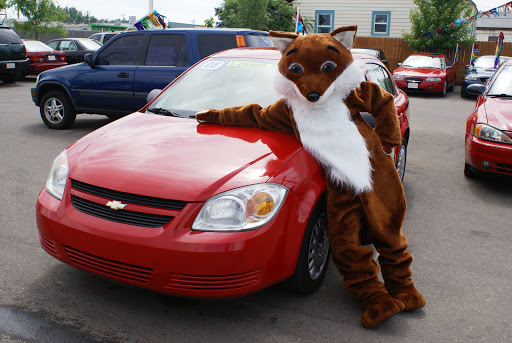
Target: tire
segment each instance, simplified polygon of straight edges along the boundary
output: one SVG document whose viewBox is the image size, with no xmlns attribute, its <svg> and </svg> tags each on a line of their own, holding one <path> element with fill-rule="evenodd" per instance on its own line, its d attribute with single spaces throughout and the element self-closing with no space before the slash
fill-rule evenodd
<svg viewBox="0 0 512 343">
<path fill-rule="evenodd" d="M 461 97 L 464 98 L 468 98 L 470 96 L 465 87 L 461 87 Z"/>
<path fill-rule="evenodd" d="M 464 175 L 469 178 L 473 178 L 477 176 L 477 174 L 472 170 L 470 165 L 467 163 L 465 163 L 464 170 Z"/>
<path fill-rule="evenodd" d="M 16 73 L 4 75 L 0 78 L 0 80 L 4 82 L 5 83 L 14 83 L 18 80 L 19 76 L 19 72 L 16 72 Z"/>
<path fill-rule="evenodd" d="M 40 104 L 40 114 L 43 121 L 49 128 L 56 129 L 66 129 L 72 126 L 76 117 L 76 113 L 67 95 L 63 91 L 55 90 L 47 93 L 42 97 Z"/>
<path fill-rule="evenodd" d="M 448 89 L 450 92 L 453 92 L 455 87 L 455 76 L 452 82 L 452 83 Z"/>
<path fill-rule="evenodd" d="M 407 145 L 408 143 L 406 139 L 404 138 L 400 147 L 397 160 L 395 165 L 401 181 L 403 181 L 405 173 L 406 166 L 407 152 Z"/>
<path fill-rule="evenodd" d="M 312 293 L 319 288 L 326 273 L 330 257 L 330 249 L 326 231 L 327 227 L 327 223 L 325 211 L 325 201 L 319 201 L 312 214 L 306 228 L 303 239 L 295 271 L 293 275 L 287 280 L 282 283 L 282 286 L 289 290 L 304 294 Z"/>
<path fill-rule="evenodd" d="M 447 92 L 447 84 L 445 80 L 442 91 L 439 94 L 439 96 L 443 97 L 446 96 Z"/>
</svg>

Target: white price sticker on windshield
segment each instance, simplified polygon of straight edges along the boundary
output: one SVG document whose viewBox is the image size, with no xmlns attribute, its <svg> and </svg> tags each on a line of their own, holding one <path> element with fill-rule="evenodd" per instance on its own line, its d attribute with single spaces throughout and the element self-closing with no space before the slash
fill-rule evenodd
<svg viewBox="0 0 512 343">
<path fill-rule="evenodd" d="M 225 61 L 213 61 L 211 60 L 204 63 L 202 63 L 201 68 L 203 70 L 217 71 L 218 70 L 225 66 L 227 62 Z"/>
</svg>

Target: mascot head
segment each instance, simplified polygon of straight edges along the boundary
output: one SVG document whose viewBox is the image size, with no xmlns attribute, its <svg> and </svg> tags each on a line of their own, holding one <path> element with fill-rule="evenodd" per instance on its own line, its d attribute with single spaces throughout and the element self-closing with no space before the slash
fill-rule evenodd
<svg viewBox="0 0 512 343">
<path fill-rule="evenodd" d="M 276 78 L 276 90 L 288 97 L 297 97 L 301 100 L 311 103 L 321 103 L 338 89 L 344 99 L 350 91 L 358 86 L 362 80 L 363 74 L 360 66 L 353 64 L 354 60 L 350 51 L 357 31 L 357 25 L 341 27 L 329 33 L 321 33 L 302 36 L 284 32 L 270 31 L 269 36 L 282 55 L 279 65 L 279 72 L 284 78 L 280 77 Z"/>
</svg>

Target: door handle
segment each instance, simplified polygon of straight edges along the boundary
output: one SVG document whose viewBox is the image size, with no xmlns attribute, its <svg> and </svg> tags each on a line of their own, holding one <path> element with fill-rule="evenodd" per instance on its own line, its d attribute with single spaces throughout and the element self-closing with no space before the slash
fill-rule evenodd
<svg viewBox="0 0 512 343">
<path fill-rule="evenodd" d="M 118 77 L 121 78 L 129 78 L 129 74 L 130 73 L 122 72 L 118 74 Z"/>
</svg>

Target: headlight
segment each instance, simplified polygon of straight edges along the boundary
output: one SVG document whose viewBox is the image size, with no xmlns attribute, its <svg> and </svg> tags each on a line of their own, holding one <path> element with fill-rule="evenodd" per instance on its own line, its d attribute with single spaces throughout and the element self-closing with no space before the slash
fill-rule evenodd
<svg viewBox="0 0 512 343">
<path fill-rule="evenodd" d="M 503 132 L 499 130 L 485 124 L 480 124 L 480 123 L 475 125 L 474 131 L 474 135 L 479 138 L 486 140 L 499 142 L 504 143 L 512 144 L 512 138 Z"/>
<path fill-rule="evenodd" d="M 37 83 L 38 84 L 41 73 L 39 74 L 38 74 L 36 78 L 35 84 L 37 87 Z"/>
<path fill-rule="evenodd" d="M 46 184 L 46 189 L 48 193 L 60 200 L 62 199 L 63 194 L 66 183 L 69 168 L 68 167 L 67 154 L 65 149 L 54 161 Z"/>
<path fill-rule="evenodd" d="M 192 226 L 192 230 L 203 231 L 241 231 L 253 229 L 260 227 L 266 224 L 276 215 L 284 200 L 288 191 L 286 187 L 276 184 L 259 184 L 239 188 L 219 194 L 209 199 L 202 207 Z"/>
<path fill-rule="evenodd" d="M 437 77 L 429 77 L 425 80 L 428 81 L 435 81 L 433 82 L 437 81 L 441 81 L 441 78 Z"/>
<path fill-rule="evenodd" d="M 470 81 L 474 81 L 478 80 L 477 76 L 474 74 L 469 74 L 471 75 L 467 75 L 467 76 L 463 78 L 466 80 Z"/>
<path fill-rule="evenodd" d="M 393 75 L 394 79 L 403 79 L 404 78 L 403 75 L 395 74 Z"/>
</svg>

